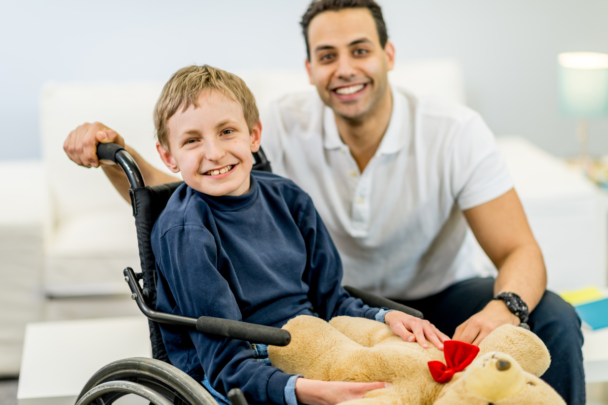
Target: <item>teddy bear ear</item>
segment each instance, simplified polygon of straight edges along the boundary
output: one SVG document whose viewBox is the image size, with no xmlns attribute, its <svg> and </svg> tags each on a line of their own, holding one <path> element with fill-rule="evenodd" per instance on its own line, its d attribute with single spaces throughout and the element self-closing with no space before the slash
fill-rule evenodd
<svg viewBox="0 0 608 405">
<path fill-rule="evenodd" d="M 489 334 L 481 343 L 479 346 L 481 354 L 493 351 L 503 352 L 513 357 L 521 366 L 526 371 L 538 377 L 542 376 L 548 368 L 551 362 L 550 354 L 542 340 L 532 332 L 523 328 L 510 325 L 502 325 Z"/>
</svg>

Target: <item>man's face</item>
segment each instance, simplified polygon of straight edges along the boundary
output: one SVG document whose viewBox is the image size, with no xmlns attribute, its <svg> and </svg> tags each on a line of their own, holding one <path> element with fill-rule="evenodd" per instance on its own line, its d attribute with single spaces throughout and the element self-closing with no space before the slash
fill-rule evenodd
<svg viewBox="0 0 608 405">
<path fill-rule="evenodd" d="M 346 119 L 360 119 L 373 109 L 386 93 L 388 86 L 387 72 L 393 68 L 394 58 L 394 48 L 389 41 L 382 50 L 374 19 L 367 8 L 355 8 L 336 11 L 326 11 L 313 18 L 308 28 L 308 38 L 310 50 L 310 61 L 306 62 L 311 84 L 315 85 L 322 101 L 338 115 Z"/>
<path fill-rule="evenodd" d="M 168 120 L 167 126 L 169 131 L 169 152 L 157 142 L 157 148 L 162 160 L 169 169 L 176 173 L 181 171 L 184 181 L 192 188 L 205 194 L 214 196 L 229 195 L 241 195 L 247 192 L 250 186 L 250 174 L 253 162 L 252 153 L 259 149 L 261 137 L 261 125 L 259 121 L 250 134 L 241 105 L 227 97 L 220 91 L 204 90 L 198 99 L 198 109 L 191 105 L 185 112 L 180 109 Z"/>
</svg>

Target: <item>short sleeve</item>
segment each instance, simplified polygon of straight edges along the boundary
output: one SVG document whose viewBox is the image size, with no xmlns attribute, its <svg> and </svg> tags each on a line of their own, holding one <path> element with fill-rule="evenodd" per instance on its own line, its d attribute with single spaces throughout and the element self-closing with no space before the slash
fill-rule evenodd
<svg viewBox="0 0 608 405">
<path fill-rule="evenodd" d="M 465 210 L 481 205 L 502 195 L 513 188 L 513 183 L 504 159 L 497 145 L 493 134 L 479 115 L 475 113 L 462 127 L 454 139 L 449 152 L 451 156 L 450 170 L 452 193 L 460 209 Z"/>
</svg>

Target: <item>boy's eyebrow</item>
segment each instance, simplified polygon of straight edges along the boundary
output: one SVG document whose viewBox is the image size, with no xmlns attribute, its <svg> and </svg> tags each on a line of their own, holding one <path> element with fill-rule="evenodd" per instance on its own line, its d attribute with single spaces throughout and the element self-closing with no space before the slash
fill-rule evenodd
<svg viewBox="0 0 608 405">
<path fill-rule="evenodd" d="M 235 120 L 230 118 L 225 118 L 217 124 L 216 123 L 216 128 L 225 126 L 229 124 L 238 124 L 238 121 Z"/>
<path fill-rule="evenodd" d="M 358 44 L 365 43 L 373 43 L 367 38 L 363 37 L 352 41 L 346 46 L 350 47 Z M 315 48 L 315 53 L 320 51 L 327 50 L 331 50 L 336 49 L 336 47 L 331 45 L 320 45 Z"/>
</svg>

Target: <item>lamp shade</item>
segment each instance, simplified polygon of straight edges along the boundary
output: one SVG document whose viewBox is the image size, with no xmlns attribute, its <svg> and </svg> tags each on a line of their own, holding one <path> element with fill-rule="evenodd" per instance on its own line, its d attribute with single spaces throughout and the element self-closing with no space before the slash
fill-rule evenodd
<svg viewBox="0 0 608 405">
<path fill-rule="evenodd" d="M 600 53 L 575 52 L 558 54 L 559 70 L 559 92 L 560 104 L 562 111 L 565 115 L 580 118 L 588 118 L 604 116 L 608 115 L 608 55 Z"/>
</svg>

